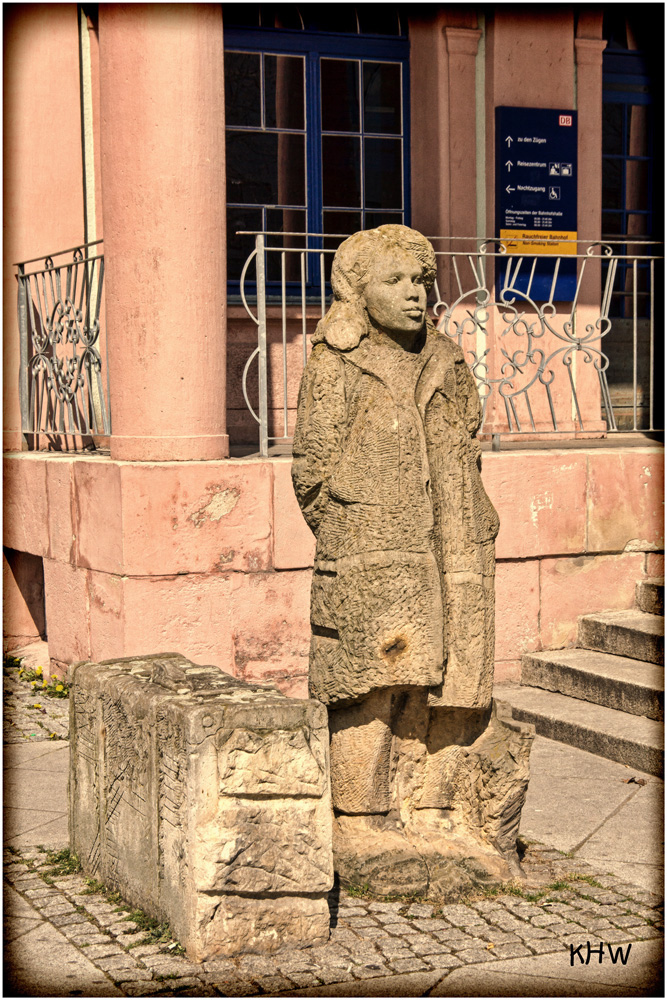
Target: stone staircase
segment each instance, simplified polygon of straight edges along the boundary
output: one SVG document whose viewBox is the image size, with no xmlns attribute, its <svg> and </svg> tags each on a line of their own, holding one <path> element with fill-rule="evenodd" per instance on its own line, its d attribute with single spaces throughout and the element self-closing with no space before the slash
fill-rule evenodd
<svg viewBox="0 0 667 1000">
<path fill-rule="evenodd" d="M 497 686 L 495 696 L 511 704 L 514 719 L 533 723 L 538 734 L 662 777 L 663 771 L 664 622 L 664 580 L 643 580 L 636 586 L 636 607 L 627 611 L 616 611 L 583 616 L 578 621 L 578 648 L 527 654 L 522 658 L 522 686 Z"/>
</svg>

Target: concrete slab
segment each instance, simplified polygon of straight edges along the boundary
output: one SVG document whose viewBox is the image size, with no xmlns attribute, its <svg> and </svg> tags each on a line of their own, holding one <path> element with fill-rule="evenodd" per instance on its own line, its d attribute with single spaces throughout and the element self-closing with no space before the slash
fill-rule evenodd
<svg viewBox="0 0 667 1000">
<path fill-rule="evenodd" d="M 69 842 L 67 812 L 48 814 L 49 818 L 45 821 L 45 813 L 40 809 L 17 809 L 6 806 L 3 812 L 4 824 L 4 842 L 7 847 L 26 847 L 40 844 L 50 849 L 58 850 L 68 846 Z"/>
<path fill-rule="evenodd" d="M 36 769 L 48 767 L 49 771 L 68 772 L 69 764 L 69 741 L 45 741 L 5 744 L 3 751 L 3 769 L 14 768 Z"/>
<path fill-rule="evenodd" d="M 635 795 L 607 820 L 577 851 L 577 856 L 606 869 L 629 881 L 662 895 L 664 880 L 662 864 L 664 852 L 663 790 L 659 782 L 649 782 L 645 786 L 637 788 Z"/>
<path fill-rule="evenodd" d="M 67 785 L 68 775 L 61 770 L 51 771 L 49 767 L 50 758 L 39 758 L 46 761 L 40 768 L 30 769 L 29 776 L 26 768 L 8 768 L 3 773 L 3 800 L 6 807 L 19 810 L 34 809 L 36 803 L 40 803 L 40 811 L 47 814 L 61 813 L 66 806 L 67 800 Z"/>
<path fill-rule="evenodd" d="M 41 917 L 38 911 L 26 900 L 21 895 L 8 885 L 4 883 L 3 888 L 3 915 L 4 919 L 11 918 L 27 918 L 40 920 Z"/>
<path fill-rule="evenodd" d="M 365 979 L 361 981 L 348 981 L 336 984 L 285 991 L 269 994 L 275 996 L 370 997 L 418 997 L 432 994 L 428 992 L 437 984 L 443 975 L 441 971 L 402 974 L 374 979 Z"/>
<path fill-rule="evenodd" d="M 663 950 L 662 941 L 634 942 L 628 955 L 625 944 L 622 952 L 627 955 L 627 965 L 622 965 L 620 959 L 613 965 L 606 948 L 602 964 L 594 953 L 588 965 L 581 963 L 576 955 L 572 966 L 569 947 L 557 953 L 529 958 L 502 960 L 479 967 L 455 969 L 428 994 L 435 997 L 460 996 L 520 997 L 535 996 L 663 996 Z"/>
<path fill-rule="evenodd" d="M 15 917 L 9 917 L 5 916 L 3 920 L 3 936 L 6 943 L 16 940 L 36 928 L 42 922 L 41 918 Z"/>
<path fill-rule="evenodd" d="M 44 920 L 40 925 L 12 942 L 8 942 L 5 951 L 4 996 L 69 996 L 76 995 L 89 997 L 102 996 L 123 996 L 122 992 L 58 930 Z"/>
<path fill-rule="evenodd" d="M 624 803 L 630 803 L 641 787 L 623 781 L 634 774 L 661 789 L 663 784 L 658 779 L 623 765 L 541 736 L 536 736 L 531 752 L 531 774 L 525 806 L 522 813 L 520 831 L 524 836 L 550 845 L 564 852 L 571 851 L 585 840 Z M 626 858 L 633 858 L 635 842 L 631 827 L 619 831 Z"/>
</svg>

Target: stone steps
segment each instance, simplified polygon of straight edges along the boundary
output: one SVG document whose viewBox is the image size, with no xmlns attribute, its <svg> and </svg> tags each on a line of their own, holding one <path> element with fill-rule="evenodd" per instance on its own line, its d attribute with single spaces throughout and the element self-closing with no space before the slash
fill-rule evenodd
<svg viewBox="0 0 667 1000">
<path fill-rule="evenodd" d="M 556 651 L 525 655 L 522 662 L 522 685 L 543 689 L 633 715 L 661 721 L 663 717 L 664 679 L 664 668 L 652 663 L 646 663 L 625 657 L 584 649 L 567 649 Z"/>
<path fill-rule="evenodd" d="M 636 583 L 635 597 L 637 606 L 640 610 L 653 615 L 664 615 L 664 578 L 649 578 Z"/>
<path fill-rule="evenodd" d="M 657 664 L 664 663 L 664 618 L 636 609 L 601 613 L 579 617 L 578 642 L 580 647 Z"/>
<path fill-rule="evenodd" d="M 662 777 L 663 769 L 663 725 L 658 721 L 612 709 L 558 693 L 527 687 L 499 687 L 493 692 L 496 699 L 511 704 L 513 719 L 534 723 L 538 734 L 630 766 L 638 770 Z"/>
<path fill-rule="evenodd" d="M 637 607 L 631 610 L 607 612 L 581 616 L 578 622 L 578 648 L 527 654 L 522 659 L 522 684 L 498 689 L 495 696 L 510 703 L 515 719 L 533 723 L 539 734 L 656 775 L 662 775 L 664 680 L 664 618 L 656 612 L 664 607 L 664 579 L 648 579 L 638 583 L 636 589 Z"/>
</svg>

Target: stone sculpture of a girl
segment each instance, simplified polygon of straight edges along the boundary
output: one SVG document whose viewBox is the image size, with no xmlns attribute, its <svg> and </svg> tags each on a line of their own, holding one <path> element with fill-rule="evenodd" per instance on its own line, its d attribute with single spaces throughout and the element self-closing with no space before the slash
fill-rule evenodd
<svg viewBox="0 0 667 1000">
<path fill-rule="evenodd" d="M 293 483 L 302 512 L 317 539 L 311 602 L 310 694 L 329 706 L 335 864 L 343 882 L 367 884 L 374 892 L 456 892 L 482 877 L 508 877 L 514 869 L 516 835 L 528 777 L 529 728 L 501 718 L 492 701 L 494 646 L 494 544 L 499 519 L 482 485 L 477 431 L 482 419 L 478 392 L 460 347 L 435 329 L 425 311 L 436 268 L 434 250 L 422 235 L 404 226 L 388 225 L 348 237 L 335 254 L 331 275 L 334 303 L 317 328 L 301 385 L 293 450 Z"/>
</svg>

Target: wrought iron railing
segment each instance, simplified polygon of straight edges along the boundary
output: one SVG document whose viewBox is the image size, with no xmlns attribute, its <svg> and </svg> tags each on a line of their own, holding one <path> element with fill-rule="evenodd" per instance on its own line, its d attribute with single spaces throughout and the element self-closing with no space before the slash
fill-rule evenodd
<svg viewBox="0 0 667 1000">
<path fill-rule="evenodd" d="M 108 401 L 108 371 L 101 315 L 104 274 L 104 258 L 101 240 L 17 264 L 18 296 L 18 315 L 20 339 L 20 397 L 22 432 L 29 437 L 65 435 L 76 439 L 110 435 L 111 429 Z"/>
<path fill-rule="evenodd" d="M 662 430 L 662 385 L 655 373 L 662 370 L 662 338 L 656 343 L 656 325 L 663 281 L 661 247 L 653 242 L 572 244 L 564 254 L 516 254 L 499 240 L 458 240 L 456 249 L 437 250 L 438 276 L 429 304 L 436 327 L 461 346 L 479 387 L 484 417 L 480 436 L 492 439 L 497 448 L 505 438 L 605 436 L 619 431 L 648 432 Z M 296 402 L 294 371 L 306 365 L 310 336 L 329 303 L 327 280 L 337 239 L 319 234 L 255 233 L 255 248 L 244 265 L 240 290 L 246 312 L 257 327 L 257 346 L 246 362 L 241 383 L 246 404 L 259 429 L 259 454 L 267 455 L 270 444 L 291 441 Z"/>
</svg>

